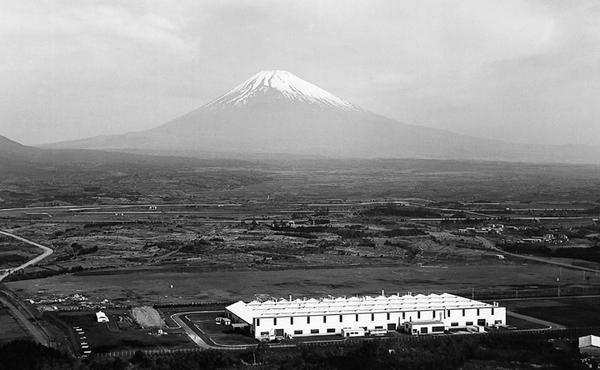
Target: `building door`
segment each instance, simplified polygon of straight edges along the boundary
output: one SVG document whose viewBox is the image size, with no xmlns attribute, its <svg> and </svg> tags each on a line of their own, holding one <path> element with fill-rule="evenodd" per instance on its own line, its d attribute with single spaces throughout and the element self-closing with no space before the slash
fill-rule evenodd
<svg viewBox="0 0 600 370">
<path fill-rule="evenodd" d="M 477 321 L 477 325 L 480 326 L 486 326 L 486 320 L 484 319 L 478 319 Z"/>
<path fill-rule="evenodd" d="M 396 330 L 396 324 L 392 323 L 388 323 L 387 326 L 387 330 Z"/>
<path fill-rule="evenodd" d="M 283 337 L 284 335 L 284 330 L 282 329 L 275 329 L 275 336 L 278 337 Z"/>
<path fill-rule="evenodd" d="M 428 328 L 426 327 L 422 327 L 420 331 L 421 334 L 427 334 L 428 332 Z"/>
</svg>

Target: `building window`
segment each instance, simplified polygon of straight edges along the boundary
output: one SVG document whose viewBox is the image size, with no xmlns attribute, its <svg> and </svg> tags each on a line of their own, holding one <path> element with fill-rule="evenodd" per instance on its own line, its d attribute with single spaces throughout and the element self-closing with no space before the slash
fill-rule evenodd
<svg viewBox="0 0 600 370">
<path fill-rule="evenodd" d="M 269 334 L 269 332 L 267 331 L 263 332 L 261 332 L 260 335 L 263 336 L 268 336 Z"/>
<path fill-rule="evenodd" d="M 294 317 L 290 317 L 290 324 L 293 325 L 294 323 Z"/>
<path fill-rule="evenodd" d="M 387 316 L 387 320 L 390 320 L 390 313 L 388 312 L 386 316 Z"/>
<path fill-rule="evenodd" d="M 473 324 L 473 322 L 471 321 L 467 321 L 466 324 L 466 326 L 472 326 Z"/>
<path fill-rule="evenodd" d="M 383 329 L 383 326 L 375 326 L 375 329 Z"/>
<path fill-rule="evenodd" d="M 260 326 L 260 319 L 256 319 L 256 326 Z"/>
<path fill-rule="evenodd" d="M 304 333 L 303 332 L 302 330 L 294 330 L 294 334 L 296 335 L 300 335 Z"/>
<path fill-rule="evenodd" d="M 451 315 L 451 310 L 447 310 L 447 317 L 450 317 Z"/>
<path fill-rule="evenodd" d="M 355 319 L 358 323 L 359 319 L 359 315 L 357 313 L 355 316 Z"/>
<path fill-rule="evenodd" d="M 480 314 L 480 310 L 478 307 L 476 314 L 479 316 Z"/>
<path fill-rule="evenodd" d="M 343 322 L 343 315 L 339 315 L 339 322 Z"/>
<path fill-rule="evenodd" d="M 323 323 L 326 323 L 327 321 L 327 316 L 323 316 Z"/>
<path fill-rule="evenodd" d="M 466 313 L 466 310 L 464 309 L 462 309 L 462 316 L 464 317 Z"/>
<path fill-rule="evenodd" d="M 452 321 L 451 326 L 454 327 L 458 326 L 458 322 L 453 322 Z"/>
<path fill-rule="evenodd" d="M 277 324 L 277 318 L 272 319 L 274 320 L 273 323 L 274 326 L 278 325 Z"/>
<path fill-rule="evenodd" d="M 317 334 L 319 333 L 319 329 L 311 329 L 311 334 Z"/>
<path fill-rule="evenodd" d="M 491 315 L 494 315 L 494 308 L 492 308 L 491 311 Z"/>
<path fill-rule="evenodd" d="M 435 315 L 436 313 L 434 309 L 432 312 L 432 318 L 435 319 Z"/>
<path fill-rule="evenodd" d="M 328 328 L 327 331 L 327 333 L 335 333 L 335 328 Z"/>
<path fill-rule="evenodd" d="M 404 321 L 405 317 L 405 312 L 402 312 L 402 318 Z"/>
<path fill-rule="evenodd" d="M 374 317 L 375 319 L 374 315 L 375 316 L 372 312 L 371 317 L 371 321 L 374 321 Z"/>
<path fill-rule="evenodd" d="M 421 313 L 419 310 L 417 313 L 417 319 L 420 319 L 421 317 Z"/>
<path fill-rule="evenodd" d="M 307 324 L 310 324 L 310 316 L 308 316 L 307 319 Z"/>
</svg>

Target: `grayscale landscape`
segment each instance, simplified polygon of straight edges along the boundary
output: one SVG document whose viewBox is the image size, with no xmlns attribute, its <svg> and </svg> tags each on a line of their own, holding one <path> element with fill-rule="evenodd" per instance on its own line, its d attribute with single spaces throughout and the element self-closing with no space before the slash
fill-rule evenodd
<svg viewBox="0 0 600 370">
<path fill-rule="evenodd" d="M 381 2 L 370 6 L 354 1 L 261 1 L 59 3 L 24 4 L 7 0 L 0 37 L 6 43 L 7 60 L 0 63 L 0 80 L 7 89 L 0 114 L 0 369 L 534 369 L 597 369 L 600 359 L 600 132 L 598 126 L 600 6 L 590 0 L 572 4 L 531 0 L 515 2 Z"/>
</svg>

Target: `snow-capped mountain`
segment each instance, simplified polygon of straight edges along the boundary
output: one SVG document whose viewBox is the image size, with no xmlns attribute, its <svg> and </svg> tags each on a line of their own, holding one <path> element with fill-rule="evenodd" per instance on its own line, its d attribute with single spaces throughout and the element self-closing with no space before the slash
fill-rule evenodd
<svg viewBox="0 0 600 370">
<path fill-rule="evenodd" d="M 259 72 L 220 97 L 191 112 L 153 129 L 120 135 L 104 136 L 49 145 L 54 148 L 81 148 L 125 151 L 188 152 L 223 154 L 282 154 L 364 158 L 409 158 L 467 159 L 547 162 L 598 162 L 600 147 L 534 145 L 516 144 L 461 135 L 446 131 L 401 123 L 365 110 L 337 96 L 286 71 L 275 70 Z"/>
<path fill-rule="evenodd" d="M 323 106 L 340 109 L 360 111 L 360 108 L 324 90 L 319 87 L 301 79 L 289 72 L 280 70 L 272 70 L 259 72 L 224 95 L 204 106 L 209 109 L 224 109 L 242 107 L 252 103 L 256 99 L 262 96 L 272 95 L 273 98 L 283 98 L 293 102 L 295 101 L 313 105 L 316 107 Z"/>
</svg>

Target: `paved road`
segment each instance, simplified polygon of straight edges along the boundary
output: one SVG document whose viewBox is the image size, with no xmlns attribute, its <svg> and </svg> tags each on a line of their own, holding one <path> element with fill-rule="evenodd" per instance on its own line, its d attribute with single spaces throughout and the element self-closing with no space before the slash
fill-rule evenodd
<svg viewBox="0 0 600 370">
<path fill-rule="evenodd" d="M 478 217 L 441 217 L 419 218 L 409 218 L 408 221 L 422 222 L 443 221 L 447 220 L 460 221 L 470 220 L 489 221 L 498 220 L 502 221 L 502 218 L 497 216 L 493 217 L 483 217 Z M 541 217 L 510 217 L 510 220 L 526 220 L 530 221 L 543 220 L 591 220 L 597 218 L 597 216 L 543 216 Z M 462 211 L 466 213 L 468 212 Z"/>
<path fill-rule="evenodd" d="M 35 341 L 43 345 L 47 346 L 51 345 L 47 337 L 38 326 L 33 323 L 35 319 L 29 316 L 26 310 L 21 310 L 6 297 L 0 294 L 0 303 L 5 306 L 10 310 L 12 314 L 20 323 L 30 334 Z"/>
<path fill-rule="evenodd" d="M 550 258 L 539 257 L 527 255 L 517 254 L 504 251 L 498 248 L 494 247 L 493 249 L 500 254 L 517 258 L 553 265 L 566 268 L 571 269 L 590 272 L 600 273 L 600 270 L 592 268 L 580 266 L 564 262 L 557 261 Z"/>
<path fill-rule="evenodd" d="M 552 259 L 548 258 L 539 257 L 510 253 L 503 251 L 499 249 L 495 249 L 500 253 L 506 256 L 507 255 L 512 257 L 524 259 L 543 263 L 555 265 L 561 267 L 578 270 L 590 272 L 600 273 L 599 269 L 590 268 L 576 265 L 565 262 L 556 261 Z"/>
<path fill-rule="evenodd" d="M 532 322 L 545 326 L 544 330 L 545 329 L 565 329 L 566 327 L 562 325 L 548 321 L 529 316 L 509 311 L 506 312 L 507 316 L 517 317 L 516 318 Z M 533 329 L 536 330 L 540 330 L 538 329 Z"/>
<path fill-rule="evenodd" d="M 182 313 L 179 313 L 171 315 L 171 319 L 180 327 L 184 329 L 189 338 L 199 347 L 205 349 L 215 348 L 208 344 L 203 338 L 200 333 L 195 332 L 199 329 L 192 325 L 188 325 L 188 323 L 192 323 L 186 318 L 183 318 L 181 317 L 192 313 L 194 312 L 186 312 Z"/>
<path fill-rule="evenodd" d="M 590 272 L 600 273 L 599 269 L 590 268 L 576 265 L 566 262 L 557 261 L 551 258 L 540 257 L 507 252 L 495 246 L 494 243 L 483 237 L 477 237 L 477 238 L 483 244 L 486 249 L 489 249 L 494 251 L 505 256 L 509 256 L 513 257 L 537 262 L 544 263 L 566 268 Z"/>
<path fill-rule="evenodd" d="M 565 295 L 561 296 L 549 296 L 531 297 L 501 298 L 497 299 L 493 299 L 493 301 L 499 301 L 497 302 L 506 301 L 519 301 L 540 300 L 544 300 L 549 299 L 553 300 L 560 299 L 570 299 L 593 298 L 600 298 L 600 295 Z"/>
<path fill-rule="evenodd" d="M 221 311 L 195 311 L 193 312 L 184 312 L 171 315 L 171 319 L 184 330 L 191 340 L 195 342 L 200 348 L 207 349 L 216 349 L 235 350 L 255 348 L 258 344 L 236 345 L 228 345 L 216 343 L 202 330 L 190 320 L 187 316 L 188 315 L 201 312 L 203 313 L 210 312 L 223 312 Z M 276 345 L 279 346 L 290 346 L 288 345 Z"/>
<path fill-rule="evenodd" d="M 42 249 L 43 253 L 36 257 L 17 267 L 4 270 L 0 273 L 0 282 L 6 278 L 10 274 L 23 269 L 27 267 L 35 264 L 50 256 L 54 251 L 50 248 L 21 237 L 5 231 L 0 231 L 1 235 L 7 236 L 26 243 Z"/>
</svg>

